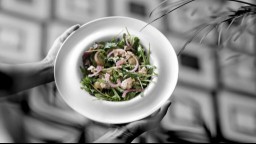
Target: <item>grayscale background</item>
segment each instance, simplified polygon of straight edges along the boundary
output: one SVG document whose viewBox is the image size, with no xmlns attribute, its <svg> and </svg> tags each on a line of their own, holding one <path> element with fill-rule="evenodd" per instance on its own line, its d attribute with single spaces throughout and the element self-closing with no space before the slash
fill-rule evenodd
<svg viewBox="0 0 256 144">
<path fill-rule="evenodd" d="M 185 140 L 192 142 L 200 142 L 209 141 L 209 135 L 199 121 L 203 120 L 211 134 L 210 141 L 225 142 L 256 142 L 256 77 L 255 64 L 256 60 L 255 47 L 255 36 L 246 32 L 240 38 L 223 49 L 217 48 L 218 31 L 212 31 L 202 44 L 197 41 L 192 42 L 179 58 L 180 66 L 180 71 L 178 85 L 174 93 L 175 100 L 170 110 L 162 122 L 159 129 L 146 133 L 133 142 L 172 142 Z M 55 39 L 70 26 L 78 23 L 83 24 L 97 18 L 108 16 L 126 16 L 140 19 L 147 22 L 150 11 L 159 4 L 162 0 L 0 0 L 0 62 L 9 63 L 21 63 L 34 62 L 43 59 Z M 48 142 L 87 142 L 95 140 L 109 130 L 109 126 L 90 121 L 70 109 L 60 97 L 53 83 L 15 95 L 9 99 L 0 99 L 0 141 Z M 173 45 L 177 52 L 191 35 L 190 30 L 204 22 L 206 17 L 211 15 L 224 7 L 237 8 L 242 5 L 222 0 L 215 1 L 204 0 L 187 6 L 152 24 L 163 32 Z M 228 58 L 235 54 L 240 56 L 232 59 Z M 202 115 L 202 119 L 198 119 L 198 115 Z M 235 30 L 235 25 L 229 29 Z M 252 0 L 246 2 L 255 2 Z"/>
</svg>

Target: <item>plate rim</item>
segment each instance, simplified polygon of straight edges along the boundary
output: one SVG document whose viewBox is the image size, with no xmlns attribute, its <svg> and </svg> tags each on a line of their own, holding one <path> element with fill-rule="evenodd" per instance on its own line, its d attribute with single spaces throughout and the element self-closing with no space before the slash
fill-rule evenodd
<svg viewBox="0 0 256 144">
<path fill-rule="evenodd" d="M 70 38 L 74 36 L 73 33 L 63 42 L 63 43 L 61 47 L 58 51 L 54 64 L 54 73 L 55 83 L 59 93 L 60 93 L 60 95 L 69 106 L 77 112 L 89 119 L 94 121 L 102 123 L 115 124 L 120 124 L 129 123 L 133 121 L 114 122 L 107 122 L 103 120 L 104 121 L 94 119 L 87 116 L 86 116 L 80 112 L 81 111 L 76 108 L 71 106 L 70 105 L 65 98 L 60 90 L 58 83 L 56 79 L 56 75 L 57 71 L 56 67 L 58 60 L 59 55 L 61 51 L 62 51 L 65 44 L 66 43 L 67 43 Z M 171 97 L 176 87 L 178 82 L 179 68 L 178 59 L 176 53 L 171 43 L 163 33 L 158 29 L 151 25 L 148 26 L 155 28 L 154 29 L 158 31 L 158 33 L 162 35 L 162 39 L 163 37 L 172 47 L 173 48 L 170 48 L 172 52 L 175 56 L 176 70 L 177 75 L 176 75 L 175 79 L 172 80 L 176 81 L 174 83 L 174 88 L 169 91 L 171 91 L 169 96 L 167 100 L 166 101 Z M 80 29 L 81 29 L 95 22 L 96 22 L 108 19 L 126 19 L 135 20 L 141 22 L 145 23 L 143 24 L 147 24 L 147 23 L 141 20 L 129 17 L 121 16 L 107 16 L 109 17 L 104 17 L 93 20 L 86 23 L 81 26 Z M 146 117 L 147 117 L 156 111 L 156 109 L 154 112 L 150 112 L 152 113 L 145 116 L 145 115 L 135 119 L 134 121 L 140 120 Z M 159 105 L 161 105 L 161 106 L 165 103 L 163 103 Z M 105 101 L 103 102 L 107 102 L 109 101 Z M 122 102 L 117 102 L 120 103 Z"/>
</svg>

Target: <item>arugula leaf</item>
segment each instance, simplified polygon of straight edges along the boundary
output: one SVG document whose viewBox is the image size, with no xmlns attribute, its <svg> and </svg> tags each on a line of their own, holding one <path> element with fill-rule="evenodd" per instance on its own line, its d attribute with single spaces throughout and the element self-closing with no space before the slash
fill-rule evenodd
<svg viewBox="0 0 256 144">
<path fill-rule="evenodd" d="M 146 64 L 149 65 L 150 65 L 150 59 L 151 49 L 149 44 L 149 50 L 147 54 L 147 59 Z"/>
<path fill-rule="evenodd" d="M 133 40 L 133 47 L 136 51 L 139 46 L 140 39 L 138 37 L 134 37 Z"/>
<path fill-rule="evenodd" d="M 88 75 L 88 73 L 87 69 L 86 69 L 81 66 L 80 65 L 80 70 L 84 76 Z"/>
<path fill-rule="evenodd" d="M 121 48 L 125 46 L 125 40 L 123 38 L 122 40 L 118 42 L 117 46 Z"/>
<path fill-rule="evenodd" d="M 142 46 L 140 44 L 138 47 L 138 51 L 137 49 L 139 56 L 139 58 L 142 58 L 143 62 L 141 63 L 146 65 L 147 63 L 147 59 L 145 55 L 145 52 Z"/>
<path fill-rule="evenodd" d="M 114 91 L 114 96 L 112 98 L 118 101 L 121 101 L 121 97 L 119 95 L 114 88 L 113 90 L 112 88 L 113 93 Z"/>
<path fill-rule="evenodd" d="M 138 93 L 134 92 L 130 92 L 126 95 L 125 99 L 126 101 L 131 99 L 137 96 L 135 95 Z"/>
</svg>

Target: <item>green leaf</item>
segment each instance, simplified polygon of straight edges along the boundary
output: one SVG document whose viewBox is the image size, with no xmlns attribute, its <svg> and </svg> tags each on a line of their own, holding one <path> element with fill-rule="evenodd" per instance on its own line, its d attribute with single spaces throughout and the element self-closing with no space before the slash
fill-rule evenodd
<svg viewBox="0 0 256 144">
<path fill-rule="evenodd" d="M 114 96 L 112 98 L 118 101 L 121 101 L 121 97 L 119 95 L 114 88 L 113 90 L 112 88 L 113 93 L 114 91 Z"/>
<path fill-rule="evenodd" d="M 135 97 L 136 96 L 136 92 L 129 92 L 126 96 L 125 100 L 129 100 Z"/>
<path fill-rule="evenodd" d="M 105 97 L 100 94 L 95 94 L 95 97 L 99 99 L 100 100 L 106 100 L 106 98 L 103 98 Z"/>
<path fill-rule="evenodd" d="M 117 43 L 109 42 L 107 42 L 104 47 L 104 49 L 108 49 L 117 47 Z"/>
<path fill-rule="evenodd" d="M 145 52 L 142 46 L 140 45 L 139 44 L 138 49 L 139 58 L 143 58 L 142 59 L 143 62 L 141 63 L 146 65 L 147 63 L 147 59 L 145 55 Z"/>
<path fill-rule="evenodd" d="M 137 37 L 132 38 L 135 40 L 133 40 L 134 44 L 133 42 L 133 47 L 136 51 L 139 46 L 140 39 Z"/>
<path fill-rule="evenodd" d="M 86 69 L 81 66 L 80 65 L 80 70 L 84 76 L 88 75 L 88 73 L 87 69 Z"/>
<path fill-rule="evenodd" d="M 147 55 L 147 59 L 146 64 L 149 65 L 150 65 L 150 59 L 151 49 L 149 44 L 149 49 Z"/>
<path fill-rule="evenodd" d="M 121 48 L 123 48 L 125 45 L 125 40 L 123 38 L 122 40 L 118 42 L 117 46 Z"/>
</svg>

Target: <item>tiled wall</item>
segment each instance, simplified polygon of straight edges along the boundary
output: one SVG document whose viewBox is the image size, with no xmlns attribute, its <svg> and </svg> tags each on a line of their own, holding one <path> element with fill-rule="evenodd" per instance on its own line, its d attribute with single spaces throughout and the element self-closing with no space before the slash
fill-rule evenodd
<svg viewBox="0 0 256 144">
<path fill-rule="evenodd" d="M 218 31 L 214 30 L 206 38 L 203 45 L 198 42 L 200 39 L 189 45 L 187 49 L 179 58 L 180 65 L 179 84 L 175 92 L 175 102 L 162 124 L 167 129 L 188 129 L 197 132 L 203 131 L 202 127 L 198 124 L 198 118 L 195 116 L 198 112 L 202 114 L 203 119 L 208 126 L 213 136 L 222 141 L 249 142 L 256 142 L 256 100 L 255 51 L 255 37 L 251 35 L 247 32 L 238 39 L 228 46 L 222 49 L 218 49 L 217 44 Z M 44 57 L 55 39 L 58 36 L 71 25 L 78 23 L 82 24 L 94 19 L 107 16 L 128 16 L 148 21 L 148 14 L 162 0 L 56 0 L 0 0 L 0 62 L 19 63 L 38 61 Z M 240 6 L 235 3 L 219 1 L 217 2 L 213 0 L 197 2 L 181 9 L 160 20 L 153 24 L 167 36 L 177 51 L 182 47 L 191 34 L 187 32 L 204 21 L 206 17 L 226 6 L 233 8 Z M 238 55 L 233 59 L 228 58 L 233 55 Z M 230 28 L 230 32 L 234 31 L 235 26 Z"/>
</svg>

